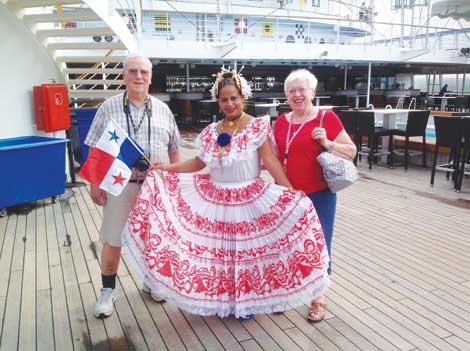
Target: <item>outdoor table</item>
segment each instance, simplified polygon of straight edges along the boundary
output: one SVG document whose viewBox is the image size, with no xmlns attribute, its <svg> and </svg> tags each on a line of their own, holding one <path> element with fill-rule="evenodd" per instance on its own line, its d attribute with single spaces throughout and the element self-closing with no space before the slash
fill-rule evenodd
<svg viewBox="0 0 470 351">
<path fill-rule="evenodd" d="M 408 117 L 408 112 L 411 110 L 405 109 L 375 109 L 373 110 L 362 110 L 358 112 L 363 113 L 374 113 L 374 123 L 376 127 L 382 127 L 385 129 L 397 129 L 397 122 L 404 123 L 405 125 Z M 382 148 L 384 149 L 388 148 L 389 137 L 385 135 L 382 139 Z M 381 157 L 381 162 L 387 162 L 387 156 L 385 155 Z"/>
<path fill-rule="evenodd" d="M 439 99 L 441 100 L 441 104 L 440 109 L 441 111 L 445 111 L 446 105 L 447 107 L 448 99 L 454 99 L 457 97 L 455 96 L 429 96 L 434 99 Z"/>
</svg>

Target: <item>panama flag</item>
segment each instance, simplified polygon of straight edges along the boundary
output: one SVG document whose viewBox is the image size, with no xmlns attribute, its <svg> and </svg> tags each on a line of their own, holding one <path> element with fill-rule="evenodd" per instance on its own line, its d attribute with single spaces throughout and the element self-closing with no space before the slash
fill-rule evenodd
<svg viewBox="0 0 470 351">
<path fill-rule="evenodd" d="M 137 145 L 130 139 L 122 128 L 113 121 L 110 117 L 104 132 L 95 146 L 91 149 L 87 159 L 80 171 L 78 175 L 84 179 L 115 196 L 119 195 L 127 184 L 130 179 L 132 173 L 131 168 L 135 162 L 142 154 Z"/>
</svg>

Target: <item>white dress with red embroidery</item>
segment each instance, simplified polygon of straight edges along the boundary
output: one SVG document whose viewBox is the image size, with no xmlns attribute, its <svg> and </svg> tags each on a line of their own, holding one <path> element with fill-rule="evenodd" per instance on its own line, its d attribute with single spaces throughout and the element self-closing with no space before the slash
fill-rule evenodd
<svg viewBox="0 0 470 351">
<path fill-rule="evenodd" d="M 272 132 L 268 118 L 257 118 L 251 120 L 245 129 L 233 137 L 231 142 L 221 154 L 217 141 L 216 123 L 205 128 L 198 137 L 199 156 L 209 168 L 210 174 L 173 173 L 152 171 L 148 174 L 124 231 L 128 253 L 137 266 L 146 284 L 158 295 L 174 303 L 183 310 L 196 314 L 226 316 L 232 313 L 237 317 L 251 314 L 281 312 L 298 306 L 324 294 L 330 283 L 327 270 L 329 260 L 320 223 L 311 201 L 300 192 L 267 182 L 260 178 L 260 161 L 258 149 Z"/>
</svg>

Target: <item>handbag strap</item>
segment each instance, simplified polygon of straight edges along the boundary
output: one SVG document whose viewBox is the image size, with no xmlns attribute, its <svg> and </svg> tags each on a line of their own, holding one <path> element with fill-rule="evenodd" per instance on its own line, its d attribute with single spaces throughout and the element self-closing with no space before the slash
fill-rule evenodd
<svg viewBox="0 0 470 351">
<path fill-rule="evenodd" d="M 326 113 L 326 110 L 322 110 L 321 113 L 320 121 L 319 126 L 321 129 L 323 125 L 323 121 Z M 326 147 L 325 149 L 322 145 L 321 148 L 322 150 L 326 150 Z"/>
<path fill-rule="evenodd" d="M 322 110 L 321 115 L 319 127 L 322 128 L 323 122 L 326 112 L 326 110 Z"/>
</svg>

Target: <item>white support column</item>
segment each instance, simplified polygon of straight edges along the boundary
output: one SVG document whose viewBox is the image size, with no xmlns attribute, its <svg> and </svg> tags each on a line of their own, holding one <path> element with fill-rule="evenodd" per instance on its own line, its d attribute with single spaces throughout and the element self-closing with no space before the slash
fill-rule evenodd
<svg viewBox="0 0 470 351">
<path fill-rule="evenodd" d="M 429 47 L 429 27 L 430 17 L 431 5 L 431 1 L 428 1 L 427 10 L 426 23 L 425 40 L 425 48 L 428 49 Z"/>
<path fill-rule="evenodd" d="M 190 90 L 190 86 L 189 73 L 190 66 L 188 62 L 186 65 L 186 82 L 187 88 L 186 90 L 189 94 Z"/>
<path fill-rule="evenodd" d="M 465 89 L 466 72 L 466 71 L 465 69 L 464 71 L 462 81 L 462 95 L 464 95 Z"/>
<path fill-rule="evenodd" d="M 371 75 L 371 62 L 369 62 L 368 67 L 368 72 L 367 89 L 367 93 L 366 108 L 369 105 L 370 101 L 370 93 Z"/>
<path fill-rule="evenodd" d="M 344 67 L 345 72 L 344 73 L 344 84 L 343 89 L 346 90 L 347 88 L 347 79 L 348 71 L 348 67 L 346 64 Z"/>
</svg>

